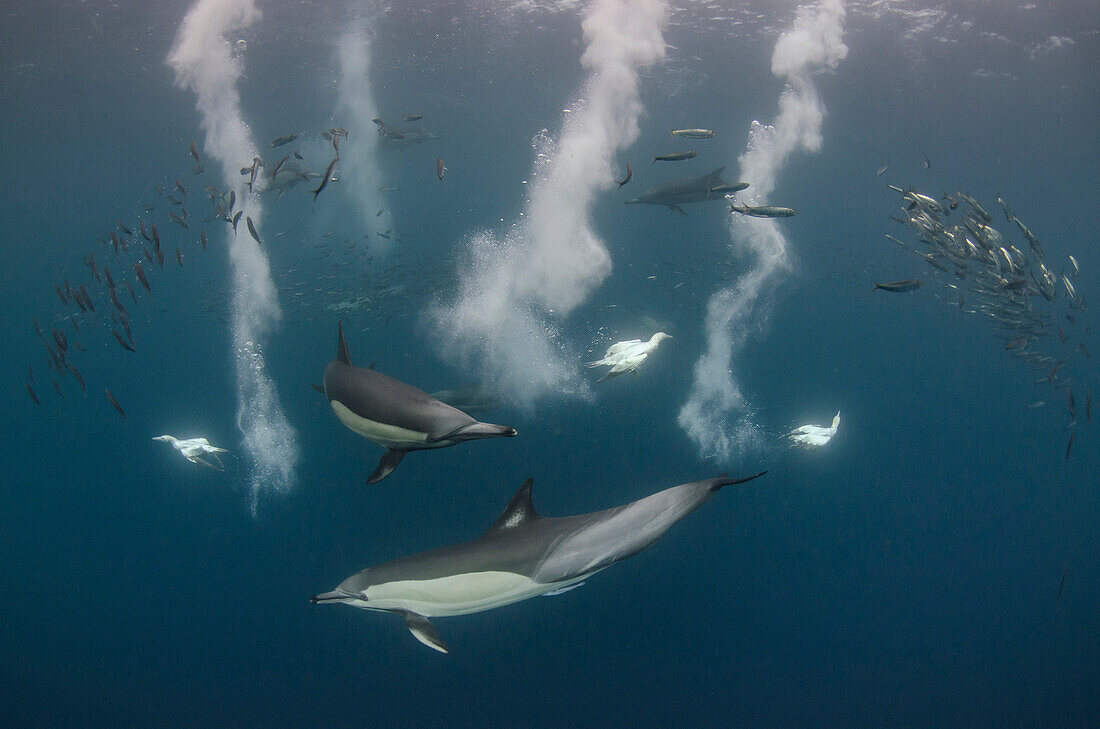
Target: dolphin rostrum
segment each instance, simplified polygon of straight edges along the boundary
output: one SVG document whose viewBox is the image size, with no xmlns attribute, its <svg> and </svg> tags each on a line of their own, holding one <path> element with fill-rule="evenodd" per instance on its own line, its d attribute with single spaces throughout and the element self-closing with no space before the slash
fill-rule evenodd
<svg viewBox="0 0 1100 729">
<path fill-rule="evenodd" d="M 601 511 L 566 517 L 543 517 L 532 506 L 532 479 L 526 480 L 497 520 L 477 539 L 386 562 L 365 569 L 344 580 L 335 590 L 312 597 L 312 603 L 340 602 L 364 609 L 401 614 L 413 635 L 424 644 L 442 652 L 449 652 L 428 618 L 480 612 L 541 595 L 557 594 L 578 585 L 590 576 L 647 548 L 670 528 L 710 498 L 720 488 L 753 480 L 766 472 L 743 478 L 718 477 L 675 486 L 629 503 Z"/>
<path fill-rule="evenodd" d="M 423 391 L 381 373 L 352 365 L 342 328 L 339 324 L 337 357 L 329 363 L 324 374 L 324 391 L 338 419 L 355 433 L 387 449 L 376 468 L 368 479 L 368 484 L 375 484 L 393 471 L 407 451 L 444 447 L 465 441 L 503 436 L 515 436 L 518 432 L 511 427 L 479 422 L 464 412 L 434 398 Z"/>
<path fill-rule="evenodd" d="M 629 200 L 624 204 L 640 204 L 665 205 L 672 211 L 682 215 L 686 215 L 680 206 L 684 204 L 713 200 L 724 199 L 726 195 L 748 187 L 747 183 L 727 183 L 721 179 L 721 174 L 725 168 L 721 167 L 702 177 L 676 179 L 650 188 L 634 199 Z"/>
</svg>

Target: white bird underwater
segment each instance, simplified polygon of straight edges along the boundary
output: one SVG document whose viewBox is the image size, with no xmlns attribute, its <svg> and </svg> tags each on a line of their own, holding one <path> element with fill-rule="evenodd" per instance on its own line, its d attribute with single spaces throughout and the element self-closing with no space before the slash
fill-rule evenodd
<svg viewBox="0 0 1100 729">
<path fill-rule="evenodd" d="M 808 448 L 817 448 L 825 446 L 836 435 L 840 422 L 840 412 L 838 411 L 832 422 L 830 427 L 811 425 L 803 425 L 788 433 L 786 437 L 790 438 L 792 445 Z"/>
<path fill-rule="evenodd" d="M 603 358 L 592 362 L 585 363 L 586 367 L 592 368 L 600 366 L 610 365 L 611 369 L 600 378 L 597 383 L 607 380 L 627 372 L 635 372 L 639 367 L 664 339 L 668 339 L 672 336 L 660 331 L 652 335 L 648 342 L 638 339 L 622 341 L 611 345 L 607 350 Z"/>
<path fill-rule="evenodd" d="M 224 467 L 217 453 L 227 453 L 229 450 L 211 445 L 206 438 L 178 439 L 170 435 L 162 435 L 153 438 L 153 440 L 169 443 L 187 460 L 198 465 L 203 465 L 216 470 L 224 470 Z M 204 458 L 206 454 L 211 454 L 218 465 L 211 463 Z"/>
</svg>

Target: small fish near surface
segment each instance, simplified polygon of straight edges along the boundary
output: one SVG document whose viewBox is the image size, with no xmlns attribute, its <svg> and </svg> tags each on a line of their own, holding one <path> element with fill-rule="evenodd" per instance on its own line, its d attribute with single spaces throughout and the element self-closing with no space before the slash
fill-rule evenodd
<svg viewBox="0 0 1100 729">
<path fill-rule="evenodd" d="M 745 205 L 739 206 L 731 203 L 731 213 L 736 212 L 744 216 L 763 218 L 777 218 L 790 217 L 796 215 L 797 211 L 791 208 L 776 206 L 749 206 Z"/>
<path fill-rule="evenodd" d="M 618 181 L 618 189 L 622 189 L 620 188 L 632 180 L 633 173 L 631 163 L 627 161 L 626 166 L 626 176 L 622 180 Z"/>
<path fill-rule="evenodd" d="M 272 140 L 269 144 L 269 148 L 275 148 L 283 146 L 292 142 L 299 138 L 299 134 L 291 134 L 280 136 Z"/>
<path fill-rule="evenodd" d="M 448 168 L 445 165 L 441 158 L 436 158 L 436 173 L 439 180 L 442 184 L 444 181 L 444 175 Z"/>
<path fill-rule="evenodd" d="M 735 183 L 724 183 L 711 188 L 710 192 L 714 194 L 725 195 L 729 195 L 743 190 L 749 188 L 749 183 L 745 182 L 737 182 Z"/>
<path fill-rule="evenodd" d="M 697 152 L 693 150 L 688 150 L 686 151 L 682 151 L 654 156 L 653 160 L 651 164 L 657 161 L 681 161 L 691 159 L 697 156 Z"/>
<path fill-rule="evenodd" d="M 106 395 L 110 402 L 113 406 L 118 412 L 125 421 L 126 415 L 123 409 L 109 389 L 105 387 L 104 390 Z"/>
<path fill-rule="evenodd" d="M 908 279 L 899 281 L 884 283 L 875 283 L 873 291 L 882 290 L 890 292 L 905 292 L 914 291 L 918 289 L 923 285 L 923 281 L 919 279 Z"/>
<path fill-rule="evenodd" d="M 251 218 L 246 216 L 246 224 L 249 232 L 251 236 L 258 244 L 262 245 L 262 242 L 255 226 Z"/>
<path fill-rule="evenodd" d="M 313 191 L 314 201 L 316 200 L 318 195 L 326 188 L 331 179 L 340 158 L 337 154 L 329 164 L 318 187 Z"/>
<path fill-rule="evenodd" d="M 716 133 L 712 130 L 699 128 L 692 128 L 688 129 L 670 129 L 670 135 L 673 136 L 694 139 L 707 139 L 715 137 Z"/>
</svg>

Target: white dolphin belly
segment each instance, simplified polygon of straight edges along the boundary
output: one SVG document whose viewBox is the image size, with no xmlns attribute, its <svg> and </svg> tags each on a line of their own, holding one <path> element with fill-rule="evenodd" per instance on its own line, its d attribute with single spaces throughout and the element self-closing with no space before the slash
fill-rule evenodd
<svg viewBox="0 0 1100 729">
<path fill-rule="evenodd" d="M 367 600 L 350 602 L 357 607 L 385 610 L 406 610 L 428 617 L 462 615 L 491 609 L 541 595 L 582 581 L 587 575 L 555 583 L 541 583 L 516 573 L 499 571 L 487 571 L 455 575 L 427 580 L 403 580 L 373 585 L 366 589 Z"/>
<path fill-rule="evenodd" d="M 382 423 L 359 416 L 337 400 L 332 400 L 330 404 L 339 420 L 353 432 L 383 447 L 404 450 L 442 447 L 454 444 L 450 439 L 428 443 L 426 433 L 403 428 L 399 426 Z"/>
</svg>

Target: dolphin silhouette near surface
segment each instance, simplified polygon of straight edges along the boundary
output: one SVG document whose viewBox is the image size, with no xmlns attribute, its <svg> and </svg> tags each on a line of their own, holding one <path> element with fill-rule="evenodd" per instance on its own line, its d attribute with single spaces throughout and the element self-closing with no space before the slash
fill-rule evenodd
<svg viewBox="0 0 1100 729">
<path fill-rule="evenodd" d="M 728 195 L 748 187 L 748 183 L 727 183 L 720 177 L 725 168 L 721 167 L 704 176 L 678 179 L 663 183 L 644 191 L 638 197 L 625 201 L 626 204 L 666 205 L 671 211 L 681 215 L 687 215 L 680 206 L 684 204 L 702 202 L 709 200 L 723 200 Z"/>
<path fill-rule="evenodd" d="M 352 431 L 387 449 L 366 483 L 375 484 L 390 474 L 408 451 L 446 447 L 466 441 L 517 435 L 515 428 L 480 422 L 464 412 L 443 402 L 412 386 L 374 370 L 357 367 L 352 364 L 341 324 L 338 328 L 338 349 L 336 358 L 329 362 L 324 374 L 323 389 L 338 419 Z"/>
<path fill-rule="evenodd" d="M 364 609 L 389 612 L 402 616 L 411 632 L 422 643 L 441 652 L 449 652 L 429 618 L 482 612 L 537 596 L 558 593 L 574 587 L 601 570 L 642 551 L 724 486 L 743 483 L 761 476 L 764 472 L 741 478 L 719 477 L 682 484 L 607 510 L 566 517 L 544 517 L 533 509 L 531 478 L 522 485 L 498 519 L 479 538 L 375 565 L 348 577 L 332 591 L 313 596 L 311 603 L 343 603 Z"/>
</svg>

